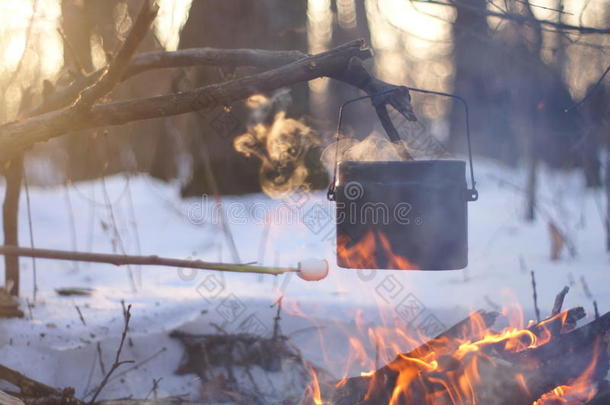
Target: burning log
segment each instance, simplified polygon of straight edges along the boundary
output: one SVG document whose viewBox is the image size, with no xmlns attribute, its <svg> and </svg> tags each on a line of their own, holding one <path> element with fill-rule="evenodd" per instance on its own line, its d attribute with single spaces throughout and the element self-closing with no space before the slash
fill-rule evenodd
<svg viewBox="0 0 610 405">
<path fill-rule="evenodd" d="M 362 403 L 379 404 L 388 403 L 391 396 L 391 390 L 382 389 L 385 387 L 393 387 L 396 383 L 400 366 L 404 361 L 403 355 L 399 355 L 393 362 L 383 367 L 370 376 L 363 376 L 345 379 L 336 384 L 323 387 L 323 398 L 330 398 L 328 403 L 336 405 L 344 405 L 360 403 L 370 391 L 369 402 Z M 411 357 L 421 357 L 434 351 L 441 345 L 446 345 L 448 349 L 461 338 L 482 338 L 481 332 L 491 326 L 500 314 L 496 312 L 489 312 L 481 310 L 470 315 L 444 332 L 405 355 Z M 303 398 L 302 405 L 315 403 L 315 399 L 310 396 Z"/>
<path fill-rule="evenodd" d="M 602 382 L 609 369 L 607 334 L 610 329 L 610 312 L 582 327 L 573 329 L 576 322 L 585 316 L 583 308 L 575 308 L 554 315 L 525 329 L 507 329 L 502 332 L 493 332 L 488 329 L 495 321 L 497 314 L 476 313 L 413 351 L 400 355 L 392 362 L 372 373 L 343 380 L 336 384 L 323 384 L 317 389 L 310 389 L 301 404 L 364 405 L 382 404 L 403 405 L 419 404 L 434 405 L 528 405 L 583 404 L 595 397 L 598 385 Z"/>
</svg>

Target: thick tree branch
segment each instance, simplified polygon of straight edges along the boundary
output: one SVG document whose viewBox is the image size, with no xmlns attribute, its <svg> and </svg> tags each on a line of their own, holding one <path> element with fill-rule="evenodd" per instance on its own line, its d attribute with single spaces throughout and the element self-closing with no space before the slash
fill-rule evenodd
<svg viewBox="0 0 610 405">
<path fill-rule="evenodd" d="M 142 53 L 134 56 L 127 67 L 121 78 L 122 82 L 138 74 L 154 69 L 177 68 L 195 66 L 210 66 L 231 67 L 250 66 L 269 69 L 285 65 L 307 57 L 308 55 L 300 51 L 274 51 L 254 49 L 225 49 L 203 48 L 193 48 L 175 51 L 155 51 Z M 54 93 L 43 103 L 30 112 L 29 116 L 37 115 L 65 107 L 73 103 L 83 89 L 95 83 L 103 73 L 103 68 L 87 76 L 79 76 L 68 86 Z"/>
<path fill-rule="evenodd" d="M 67 108 L 20 121 L 9 123 L 0 127 L 0 161 L 39 142 L 42 142 L 69 132 L 112 125 L 119 125 L 134 121 L 171 116 L 193 111 L 225 105 L 248 97 L 254 94 L 267 92 L 287 86 L 321 77 L 333 77 L 363 89 L 369 94 L 396 87 L 371 77 L 369 73 L 350 62 L 357 58 L 370 57 L 370 53 L 362 49 L 364 44 L 363 40 L 356 40 L 326 52 L 303 58 L 282 67 L 230 81 L 211 85 L 185 92 L 148 98 L 106 104 L 96 105 L 89 111 Z M 391 104 L 409 119 L 415 119 L 410 106 L 408 95 L 402 92 L 402 96 L 392 95 L 387 97 L 387 102 Z"/>
</svg>

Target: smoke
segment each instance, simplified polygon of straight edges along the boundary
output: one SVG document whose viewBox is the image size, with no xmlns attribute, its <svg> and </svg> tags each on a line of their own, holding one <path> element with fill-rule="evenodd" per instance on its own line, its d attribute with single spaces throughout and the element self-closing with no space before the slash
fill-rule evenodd
<svg viewBox="0 0 610 405">
<path fill-rule="evenodd" d="M 315 131 L 301 121 L 286 117 L 286 109 L 291 100 L 288 90 L 281 90 L 269 98 L 262 95 L 256 95 L 249 98 L 247 105 L 251 110 L 247 132 L 237 137 L 234 141 L 234 146 L 237 151 L 247 156 L 255 156 L 261 160 L 259 175 L 262 191 L 273 198 L 282 198 L 304 184 L 308 176 L 309 171 L 305 164 L 305 156 L 310 149 L 318 144 Z"/>
</svg>

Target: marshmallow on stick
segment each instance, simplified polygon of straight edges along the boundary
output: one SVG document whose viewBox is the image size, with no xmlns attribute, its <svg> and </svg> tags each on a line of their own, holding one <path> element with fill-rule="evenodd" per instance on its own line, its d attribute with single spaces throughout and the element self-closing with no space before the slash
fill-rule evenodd
<svg viewBox="0 0 610 405">
<path fill-rule="evenodd" d="M 323 259 L 307 259 L 300 262 L 297 267 L 275 267 L 250 264 L 217 263 L 198 260 L 170 258 L 155 256 L 136 256 L 86 252 L 68 251 L 0 245 L 0 255 L 20 256 L 59 260 L 88 262 L 112 264 L 116 266 L 131 265 L 142 265 L 175 267 L 233 272 L 268 274 L 277 275 L 295 271 L 303 279 L 309 281 L 317 281 L 325 278 L 328 273 L 328 262 Z"/>
<path fill-rule="evenodd" d="M 310 258 L 299 262 L 298 267 L 298 276 L 303 279 L 307 281 L 318 281 L 324 279 L 328 274 L 329 269 L 328 262 L 324 259 L 318 259 Z"/>
</svg>

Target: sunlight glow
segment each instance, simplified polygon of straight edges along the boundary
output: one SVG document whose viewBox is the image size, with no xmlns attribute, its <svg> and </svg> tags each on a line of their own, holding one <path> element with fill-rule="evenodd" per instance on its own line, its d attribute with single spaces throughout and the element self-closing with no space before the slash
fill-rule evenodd
<svg viewBox="0 0 610 405">
<path fill-rule="evenodd" d="M 307 32 L 309 53 L 315 54 L 328 50 L 330 42 L 332 38 L 332 27 L 333 17 L 330 0 L 308 0 L 307 7 L 308 28 Z M 324 102 L 326 98 L 325 94 L 328 88 L 329 82 L 329 78 L 320 78 L 308 82 L 311 98 L 310 105 L 314 113 L 324 111 Z"/>
<path fill-rule="evenodd" d="M 192 0 L 157 0 L 160 7 L 158 15 L 154 25 L 155 33 L 160 42 L 166 50 L 172 51 L 178 48 L 180 32 L 187 20 L 192 2 Z"/>
<path fill-rule="evenodd" d="M 0 62 L 0 88 L 4 92 L 5 103 L 0 114 L 0 120 L 14 119 L 21 97 L 21 88 L 33 86 L 34 89 L 39 89 L 43 79 L 52 79 L 59 71 L 63 64 L 63 46 L 61 37 L 57 31 L 61 14 L 60 0 L 33 1 L 29 0 L 3 0 L 0 4 L 0 54 L 2 58 Z M 28 31 L 30 35 L 29 43 L 27 43 Z"/>
</svg>

